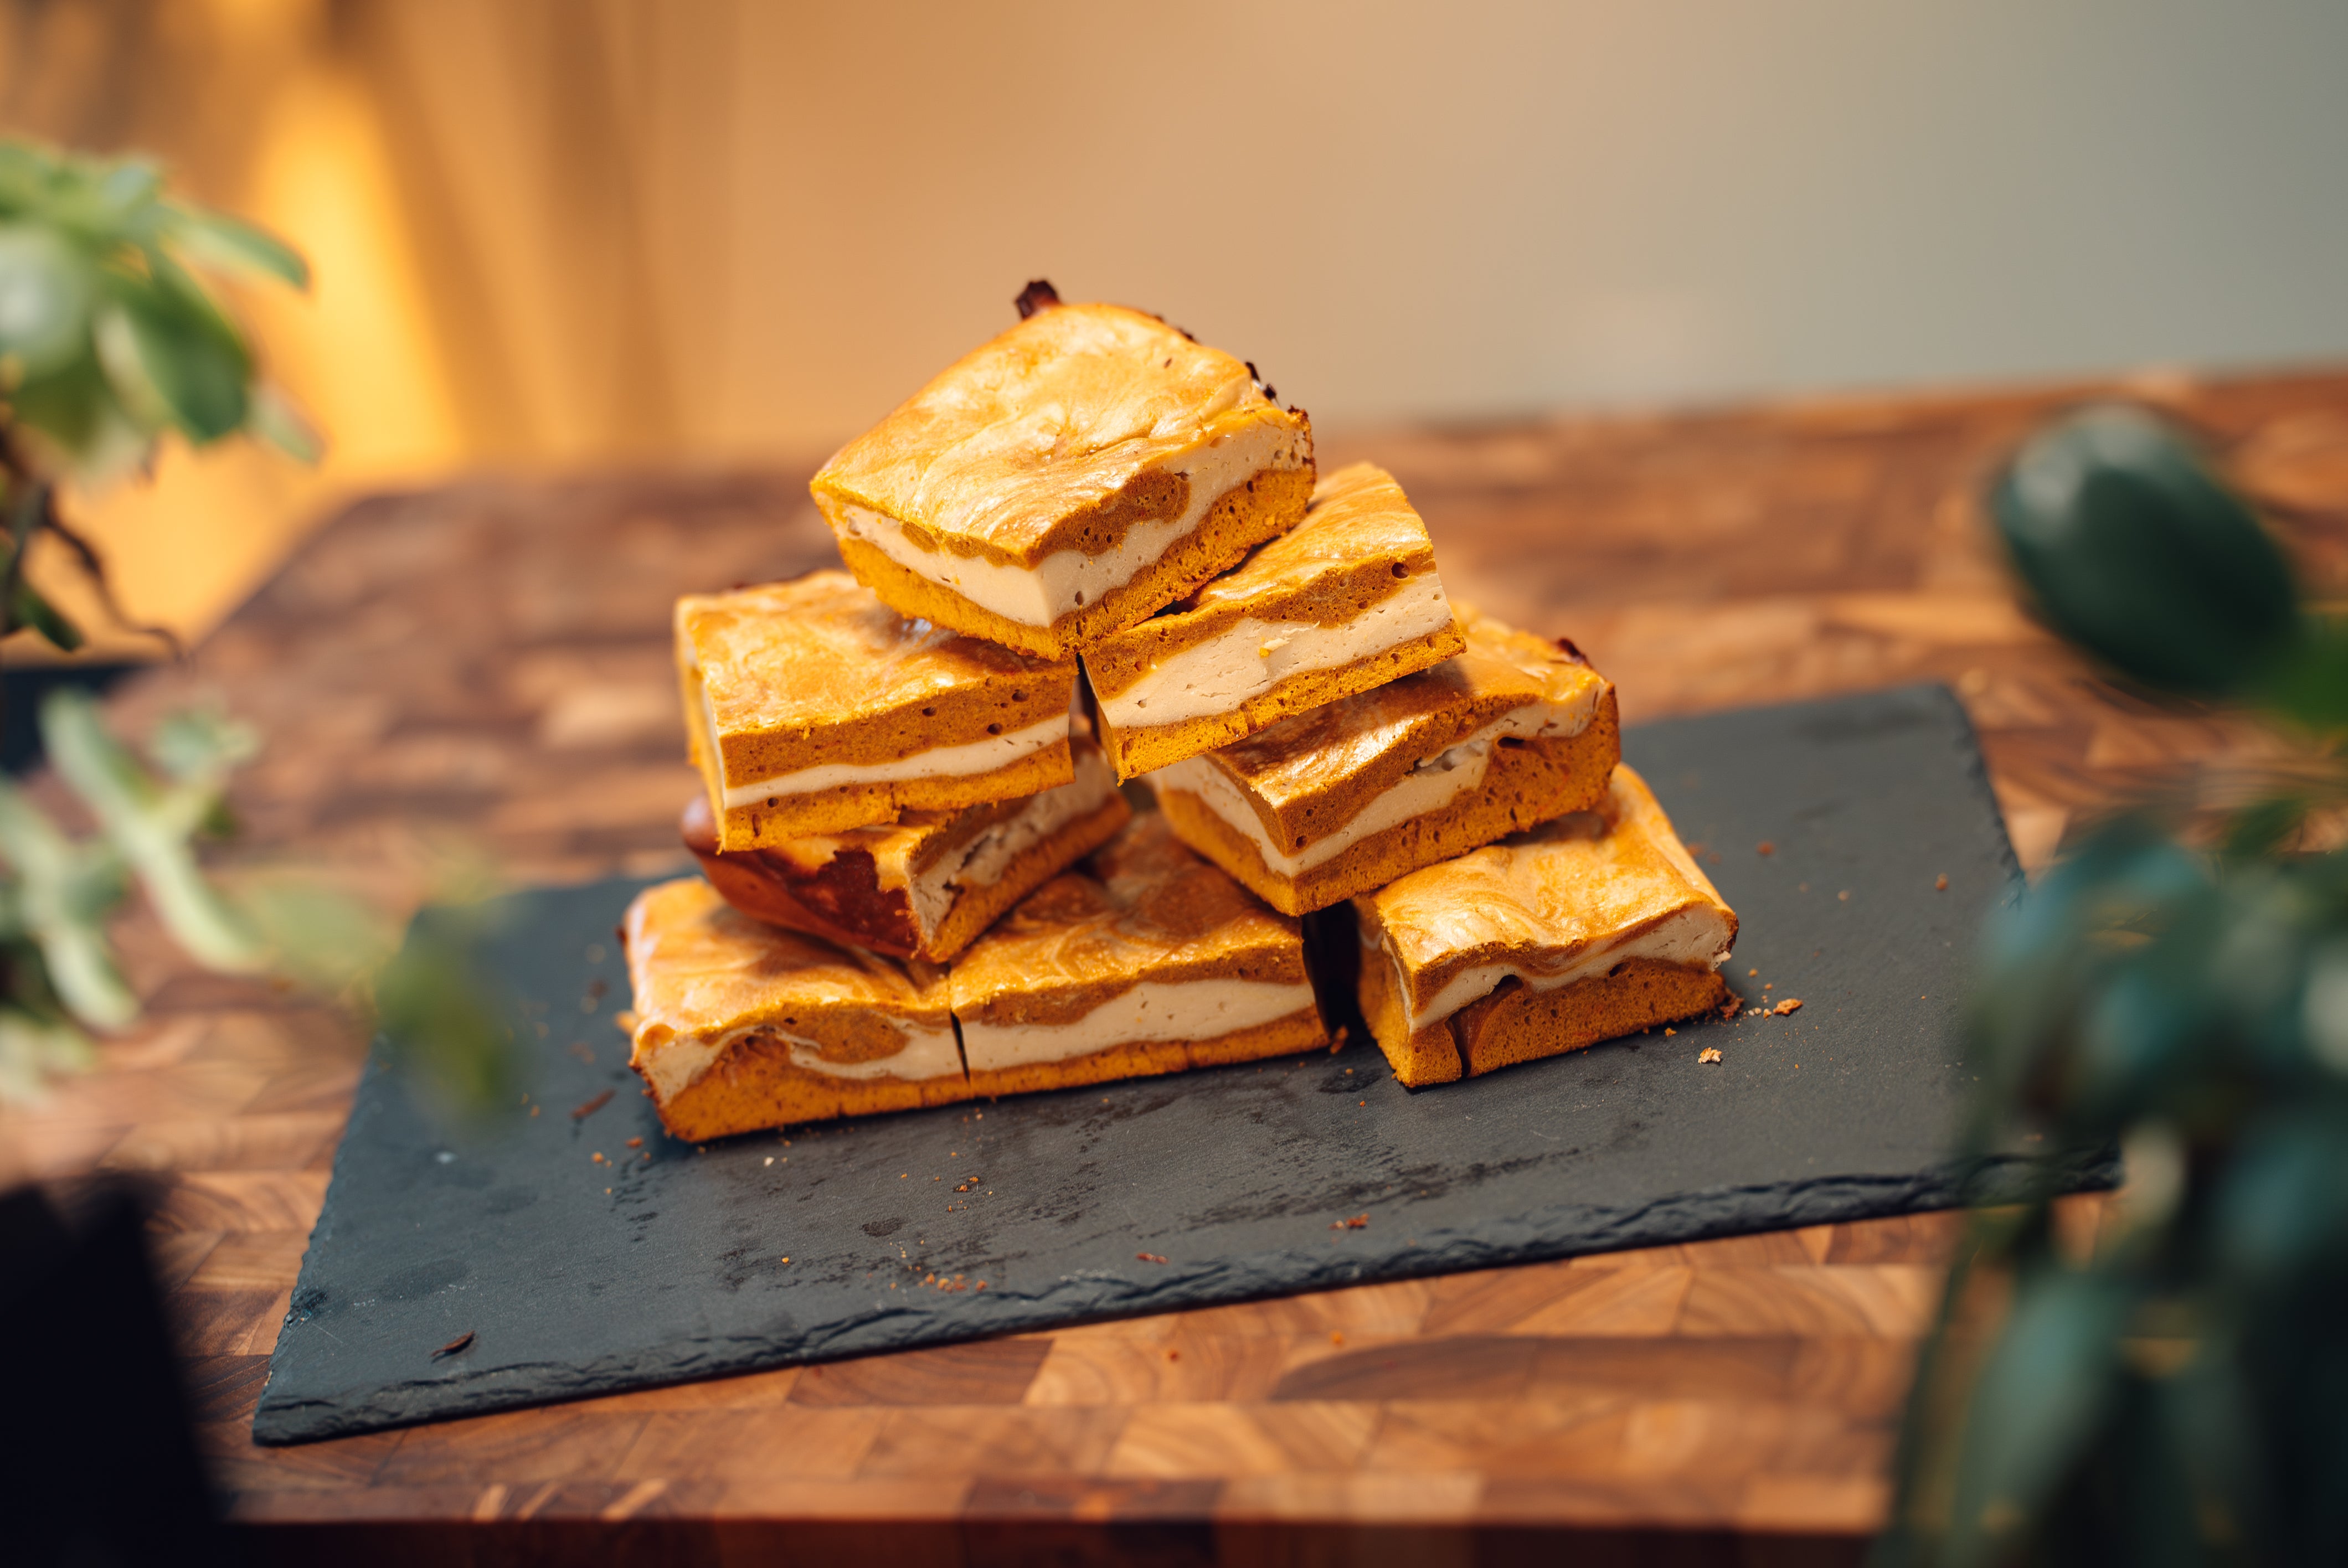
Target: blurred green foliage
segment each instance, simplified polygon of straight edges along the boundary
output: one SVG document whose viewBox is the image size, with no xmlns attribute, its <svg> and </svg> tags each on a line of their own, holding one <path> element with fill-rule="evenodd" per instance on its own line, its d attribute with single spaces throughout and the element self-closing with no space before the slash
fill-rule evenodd
<svg viewBox="0 0 2348 1568">
<path fill-rule="evenodd" d="M 45 700 L 39 719 L 49 760 L 95 824 L 87 837 L 69 835 L 14 782 L 0 778 L 0 958 L 7 981 L 0 998 L 0 1099 L 36 1097 L 47 1077 L 88 1063 L 91 1031 L 114 1031 L 135 1022 L 141 1009 L 117 960 L 108 926 L 135 886 L 181 949 L 216 971 L 268 975 L 345 1003 L 381 1027 L 393 1054 L 431 1102 L 456 1114 L 510 1105 L 513 1067 L 507 1028 L 470 957 L 489 917 L 479 886 L 450 888 L 458 901 L 419 922 L 407 943 L 390 913 L 314 874 L 283 867 L 245 874 L 225 884 L 206 876 L 196 856 L 200 840 L 229 832 L 223 792 L 232 769 L 255 751 L 251 733 L 208 712 L 177 713 L 160 725 L 142 760 L 114 737 L 88 695 L 65 688 Z"/>
<path fill-rule="evenodd" d="M 216 971 L 268 973 L 346 999 L 375 1015 L 431 1098 L 462 1111 L 510 1103 L 506 1032 L 466 956 L 461 911 L 403 948 L 386 913 L 315 877 L 280 872 L 220 886 L 199 866 L 196 841 L 229 829 L 223 790 L 232 768 L 254 753 L 253 736 L 214 714 L 183 712 L 160 725 L 143 761 L 112 737 L 89 698 L 64 690 L 45 702 L 39 722 L 49 762 L 95 824 L 88 837 L 69 835 L 9 780 L 0 787 L 0 1099 L 34 1096 L 48 1077 L 90 1060 L 89 1033 L 127 1027 L 140 1009 L 117 962 L 108 924 L 135 885 L 182 949 Z M 22 565 L 44 532 L 70 549 L 118 622 L 99 556 L 58 514 L 59 486 L 103 482 L 149 465 L 160 440 L 174 433 L 196 446 L 246 433 L 308 461 L 319 442 L 290 405 L 262 381 L 245 338 L 197 275 L 199 268 L 307 287 L 307 264 L 284 242 L 239 220 L 170 198 L 153 164 L 67 155 L 22 139 L 0 138 L 0 636 L 29 627 L 67 652 L 82 646 L 85 632 L 33 586 Z"/>
<path fill-rule="evenodd" d="M 2301 851 L 2302 828 L 2348 800 L 2348 670 L 2340 626 L 2312 608 L 2283 552 L 2198 448 L 2146 413 L 2098 408 L 2062 421 L 2028 442 L 1991 491 L 1991 512 L 2027 590 L 2050 625 L 2137 689 L 2181 702 L 2230 702 L 2263 714 L 2299 747 L 2298 765 L 2207 833 L 2148 807 L 2108 823 L 1991 923 L 1970 1012 L 1968 1058 L 1982 1084 L 1971 1149 L 2123 1150 L 2130 1188 L 2093 1251 L 2064 1245 L 2050 1191 L 1975 1215 L 1921 1371 L 1902 1445 L 1895 1519 L 1877 1551 L 1885 1568 L 1973 1568 L 1986 1564 L 2348 1563 L 2348 851 Z"/>
<path fill-rule="evenodd" d="M 33 436 L 44 471 L 87 479 L 108 477 L 146 461 L 157 438 L 172 430 L 199 446 L 245 430 L 306 459 L 316 452 L 316 438 L 256 378 L 253 359 L 241 333 L 191 270 L 191 265 L 270 278 L 301 289 L 310 281 L 305 262 L 285 243 L 238 220 L 166 197 L 160 170 L 142 159 L 103 160 L 62 154 L 25 140 L 0 140 L 0 396 L 7 399 L 12 425 Z"/>
<path fill-rule="evenodd" d="M 29 626 L 64 652 L 82 647 L 85 631 L 27 580 L 22 566 L 36 535 L 46 531 L 71 550 L 118 622 L 99 556 L 58 514 L 55 493 L 61 483 L 100 484 L 150 464 L 159 441 L 173 432 L 197 446 L 246 432 L 306 461 L 318 454 L 318 438 L 288 401 L 261 380 L 246 340 L 197 274 L 201 268 L 306 288 L 307 264 L 285 243 L 242 220 L 167 197 L 159 169 L 141 159 L 99 159 L 66 154 L 21 138 L 0 138 L 0 635 Z"/>
</svg>

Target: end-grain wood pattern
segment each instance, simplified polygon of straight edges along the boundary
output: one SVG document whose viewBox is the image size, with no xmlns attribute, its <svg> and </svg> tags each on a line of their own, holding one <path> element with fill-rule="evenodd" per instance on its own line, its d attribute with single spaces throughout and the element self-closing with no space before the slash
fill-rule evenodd
<svg viewBox="0 0 2348 1568">
<path fill-rule="evenodd" d="M 154 1014 L 43 1108 L 0 1117 L 0 1176 L 135 1169 L 165 1184 L 153 1236 L 208 1453 L 236 1514 L 287 1552 L 526 1550 L 575 1526 L 675 1561 L 719 1561 L 776 1527 L 809 1551 L 879 1521 L 943 1562 L 1039 1547 L 1048 1528 L 1181 1522 L 1233 1554 L 1282 1522 L 1523 1530 L 1566 1525 L 1855 1535 L 1877 1522 L 1903 1388 L 1958 1225 L 1949 1215 L 1841 1225 L 1299 1296 L 714 1381 L 285 1450 L 255 1449 L 247 1429 L 362 1057 L 335 1014 L 257 987 L 186 973 L 135 919 L 129 936 Z M 1428 518 L 1453 592 L 1535 630 L 1572 635 L 1620 685 L 1626 721 L 1939 677 L 1965 698 L 2024 863 L 2040 866 L 2083 821 L 2130 792 L 2209 778 L 2271 753 L 2240 724 L 2157 711 L 2097 682 L 2020 612 L 1982 529 L 1975 496 L 1998 457 L 2048 410 L 2094 393 L 2145 397 L 2203 427 L 2326 584 L 2348 569 L 2348 374 L 1818 405 L 1650 420 L 1591 419 L 1329 443 L 1324 462 L 1374 455 L 1397 473 Z M 236 788 L 246 856 L 324 859 L 392 897 L 418 897 L 452 853 L 485 856 L 511 879 L 572 878 L 675 864 L 675 812 L 686 794 L 665 629 L 673 594 L 798 572 L 829 554 L 798 476 L 481 483 L 364 501 L 332 524 L 187 665 L 142 678 L 113 704 L 130 729 L 208 692 L 263 729 L 269 751 Z M 2069 1221 L 2091 1237 L 2105 1205 L 2082 1199 Z"/>
</svg>

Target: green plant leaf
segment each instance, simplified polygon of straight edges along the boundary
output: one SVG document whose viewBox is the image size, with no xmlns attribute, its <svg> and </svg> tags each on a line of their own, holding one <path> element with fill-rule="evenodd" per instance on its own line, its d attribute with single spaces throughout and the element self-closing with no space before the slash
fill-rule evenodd
<svg viewBox="0 0 2348 1568">
<path fill-rule="evenodd" d="M 321 436 L 289 398 L 273 385 L 263 383 L 252 387 L 248 431 L 298 462 L 315 464 L 324 455 L 324 444 Z"/>
<path fill-rule="evenodd" d="M 2118 1332 L 2127 1317 L 2127 1296 L 2109 1282 L 2052 1266 L 2026 1272 L 2018 1281 L 2011 1314 L 1974 1389 L 1957 1471 L 1947 1558 L 1953 1568 L 1982 1568 L 2004 1561 L 2049 1499 L 2079 1464 L 2110 1406 L 2118 1383 Z"/>
<path fill-rule="evenodd" d="M 2218 1194 L 2219 1247 L 2230 1276 L 2240 1281 L 2271 1283 L 2348 1246 L 2348 1149 L 2335 1117 L 2325 1114 L 2320 1103 L 2271 1114 L 2246 1130 Z"/>
<path fill-rule="evenodd" d="M 86 640 L 76 624 L 50 603 L 30 582 L 20 578 L 15 587 L 10 612 L 13 626 L 32 628 L 62 652 L 74 652 L 83 646 Z"/>
<path fill-rule="evenodd" d="M 156 405 L 191 441 L 201 446 L 241 429 L 247 416 L 251 363 L 238 337 L 201 294 L 158 282 L 145 285 L 118 279 L 111 289 L 113 310 L 99 314 L 98 343 L 110 380 L 124 403 L 144 417 L 151 417 Z"/>
<path fill-rule="evenodd" d="M 172 780 L 197 784 L 207 790 L 217 789 L 231 771 L 259 754 L 259 737 L 250 727 L 232 720 L 215 709 L 196 708 L 171 712 L 158 724 L 147 748 L 156 763 Z"/>
<path fill-rule="evenodd" d="M 87 1068 L 95 1060 L 88 1037 L 67 1020 L 41 1016 L 18 1007 L 0 1003 L 0 1103 L 38 1102 L 51 1078 Z"/>
<path fill-rule="evenodd" d="M 516 1067 L 510 1029 L 488 984 L 474 967 L 471 954 L 486 933 L 479 907 L 440 907 L 424 909 L 411 924 L 403 945 L 376 978 L 374 995 L 376 1015 L 394 1061 L 445 1111 L 479 1116 L 511 1106 Z"/>
<path fill-rule="evenodd" d="M 105 309 L 93 318 L 93 340 L 98 351 L 53 374 L 20 386 L 10 400 L 17 428 L 45 474 L 70 474 L 90 484 L 105 482 L 143 463 L 151 449 L 154 433 L 170 421 L 159 397 L 151 397 L 156 417 L 148 423 L 124 406 L 99 362 L 107 356 Z"/>
<path fill-rule="evenodd" d="M 277 279 L 296 289 L 307 290 L 312 279 L 306 261 L 288 244 L 256 226 L 222 213 L 173 203 L 167 205 L 179 225 L 174 235 L 191 261 L 232 270 L 256 272 Z"/>
<path fill-rule="evenodd" d="M 56 372 L 89 351 L 89 314 L 93 293 L 88 261 L 59 235 L 29 222 L 0 223 L 0 393 Z"/>
<path fill-rule="evenodd" d="M 2288 563 L 2247 507 L 2215 477 L 2192 448 L 2151 415 L 2137 409 L 2114 407 L 2085 411 L 2031 437 L 1991 489 L 1990 511 L 2031 594 L 2054 629 L 2131 679 L 2164 692 L 2193 697 L 2221 697 L 2242 692 L 2270 674 L 2299 636 L 2297 596 Z"/>
<path fill-rule="evenodd" d="M 97 183 L 97 197 L 118 218 L 157 200 L 163 181 L 160 169 L 149 160 L 131 157 L 104 169 Z"/>
<path fill-rule="evenodd" d="M 62 688 L 46 698 L 40 713 L 44 742 L 53 766 L 88 806 L 101 831 L 138 877 L 158 914 L 179 943 L 201 961 L 220 971 L 250 972 L 263 966 L 266 950 L 244 917 L 204 877 L 195 859 L 189 838 L 209 814 L 217 790 L 195 784 L 158 784 L 106 729 L 95 702 L 86 693 Z"/>
<path fill-rule="evenodd" d="M 231 890 L 235 901 L 270 952 L 272 968 L 314 991 L 335 994 L 349 992 L 380 969 L 396 950 L 399 929 L 386 911 L 316 877 L 290 870 L 241 877 Z"/>
<path fill-rule="evenodd" d="M 15 918 L 39 950 L 48 983 L 65 1007 L 82 1022 L 101 1030 L 123 1027 L 138 1016 L 138 1001 L 115 964 L 103 924 L 121 898 L 125 886 L 120 862 L 107 845 L 78 845 L 66 835 L 15 784 L 0 780 L 0 855 L 16 872 Z"/>
<path fill-rule="evenodd" d="M 2348 729 L 2348 621 L 2338 618 L 2311 618 L 2299 640 L 2256 695 L 2269 708 L 2291 721 L 2322 734 Z"/>
</svg>

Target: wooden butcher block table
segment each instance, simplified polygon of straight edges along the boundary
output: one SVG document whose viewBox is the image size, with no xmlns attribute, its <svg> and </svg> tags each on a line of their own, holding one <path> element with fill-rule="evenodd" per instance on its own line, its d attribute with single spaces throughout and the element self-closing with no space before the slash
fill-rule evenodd
<svg viewBox="0 0 2348 1568">
<path fill-rule="evenodd" d="M 745 1377 L 272 1450 L 247 1430 L 364 1054 L 335 1014 L 263 988 L 188 973 L 136 922 L 129 936 L 153 1015 L 40 1111 L 0 1113 L 0 1175 L 145 1171 L 165 1184 L 153 1240 L 210 1462 L 262 1558 L 318 1562 L 523 1560 L 542 1550 L 595 1550 L 605 1561 L 714 1562 L 910 1546 L 922 1563 L 1141 1554 L 1150 1561 L 1486 1560 L 1553 1549 L 1540 1531 L 1589 1529 L 1643 1562 L 1643 1532 L 1684 1532 L 1669 1561 L 1851 1561 L 1887 1506 L 1885 1478 L 1907 1379 L 1958 1225 L 1945 1214 L 1856 1224 L 1334 1291 Z M 1323 465 L 1375 456 L 1425 511 L 1452 592 L 1533 630 L 1572 635 L 1620 687 L 1625 722 L 1939 679 L 1959 691 L 1980 730 L 2016 848 L 2033 869 L 2106 802 L 2256 755 L 2254 731 L 2152 710 L 2099 683 L 2019 612 L 1978 515 L 1982 477 L 2035 420 L 2085 395 L 2119 394 L 2161 405 L 2207 431 L 2327 585 L 2348 555 L 2348 373 L 2203 383 L 2168 374 L 2101 387 L 1805 404 L 1672 417 L 1578 419 L 1328 442 Z M 675 864 L 675 814 L 689 791 L 668 661 L 672 596 L 802 571 L 830 554 L 798 471 L 767 475 L 485 482 L 362 501 L 329 526 L 187 665 L 143 676 L 113 700 L 131 731 L 209 692 L 264 733 L 268 749 L 235 787 L 245 855 L 330 861 L 393 898 L 415 898 L 453 857 L 486 855 L 514 881 L 570 880 Z M 2090 1198 L 2066 1216 L 2091 1234 L 2104 1209 Z"/>
</svg>

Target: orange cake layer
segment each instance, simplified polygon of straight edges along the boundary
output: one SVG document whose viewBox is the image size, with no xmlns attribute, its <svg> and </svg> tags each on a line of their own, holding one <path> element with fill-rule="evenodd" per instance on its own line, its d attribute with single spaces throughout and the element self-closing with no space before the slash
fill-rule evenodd
<svg viewBox="0 0 2348 1568">
<path fill-rule="evenodd" d="M 1651 792 L 1632 769 L 1620 765 L 1599 805 L 1414 873 L 1353 901 L 1361 943 L 1359 992 L 1365 1016 L 1402 1082 L 1416 1086 L 1482 1072 L 1709 1011 L 1727 994 L 1716 970 L 1733 947 L 1737 920 L 1681 843 Z"/>
<path fill-rule="evenodd" d="M 1102 718 L 1102 742 L 1119 776 L 1128 778 L 1244 738 L 1289 715 L 1366 691 L 1443 661 L 1466 647 L 1438 576 L 1426 526 L 1390 474 L 1363 462 L 1321 478 L 1304 520 L 1191 595 L 1151 618 L 1086 645 L 1082 660 Z"/>
<path fill-rule="evenodd" d="M 695 876 L 658 885 L 637 895 L 623 925 L 633 991 L 633 1068 L 643 1077 L 665 1127 L 678 1137 L 701 1140 L 788 1123 L 954 1102 L 969 1097 L 942 969 L 842 948 L 752 919 L 729 906 L 706 881 Z"/>
<path fill-rule="evenodd" d="M 1131 816 L 1099 748 L 1086 737 L 1074 739 L 1074 780 L 1034 796 L 950 812 L 911 812 L 896 825 L 789 839 L 766 849 L 720 853 L 706 801 L 697 795 L 684 814 L 683 836 L 714 886 L 739 910 L 771 923 L 892 956 L 942 962 L 955 955 L 1022 897 L 1104 843 Z"/>
<path fill-rule="evenodd" d="M 1296 922 L 1262 909 L 1231 879 L 1185 849 L 1155 813 L 1142 815 L 1081 867 L 1044 885 L 970 948 L 955 964 L 949 982 L 973 1088 L 981 1093 L 1037 1089 L 1303 1050 L 1326 1043 Z"/>
<path fill-rule="evenodd" d="M 1147 616 L 1189 592 L 1304 515 L 1314 468 L 1309 419 L 1277 404 L 1249 365 L 1143 313 L 1105 304 L 1064 304 L 1031 291 L 1022 323 L 954 364 L 881 422 L 837 453 L 810 486 L 852 571 L 902 612 L 1044 656 L 1056 655 Z"/>
<path fill-rule="evenodd" d="M 1569 643 L 1552 644 L 1459 607 L 1467 651 L 1430 669 L 1282 721 L 1247 739 L 1153 772 L 1148 778 L 1178 835 L 1278 908 L 1297 915 L 1327 907 L 1416 869 L 1592 804 L 1601 796 L 1621 749 L 1613 690 Z"/>
<path fill-rule="evenodd" d="M 1075 693 L 1074 661 L 1045 661 L 902 618 L 843 572 L 826 569 L 788 582 L 678 600 L 675 614 L 676 653 L 691 753 L 704 778 L 720 847 L 728 852 L 777 845 L 793 838 L 893 822 L 905 810 L 947 811 L 1029 796 L 1070 782 L 1069 714 Z"/>
</svg>

